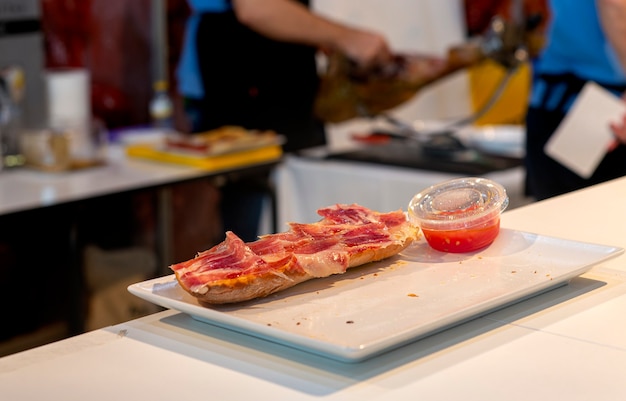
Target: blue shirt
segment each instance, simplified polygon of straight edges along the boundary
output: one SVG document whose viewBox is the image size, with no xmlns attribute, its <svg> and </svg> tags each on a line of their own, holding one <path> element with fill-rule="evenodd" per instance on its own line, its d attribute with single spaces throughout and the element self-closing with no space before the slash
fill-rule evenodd
<svg viewBox="0 0 626 401">
<path fill-rule="evenodd" d="M 619 62 L 615 52 L 604 33 L 600 23 L 595 0 L 549 0 L 551 17 L 546 36 L 547 40 L 546 46 L 534 64 L 534 74 L 572 74 L 583 80 L 588 80 L 611 85 L 626 85 L 626 74 Z M 538 106 L 541 102 L 547 89 L 545 82 L 539 79 L 534 81 L 530 102 L 531 106 Z M 560 97 L 559 93 L 552 93 L 546 107 L 551 108 L 559 102 Z M 565 106 L 565 110 L 569 109 L 576 97 L 572 96 Z"/>
<path fill-rule="evenodd" d="M 196 50 L 196 36 L 201 14 L 205 12 L 214 12 L 216 13 L 228 11 L 232 8 L 229 0 L 188 0 L 189 5 L 192 12 L 187 21 L 181 56 L 176 72 L 179 92 L 186 97 L 200 99 L 204 96 L 203 84 L 199 70 Z"/>
<path fill-rule="evenodd" d="M 550 0 L 550 8 L 552 19 L 547 34 L 548 42 L 535 67 L 538 72 L 555 74 L 562 73 L 572 73 L 582 78 L 609 84 L 618 84 L 626 82 L 626 75 L 619 63 L 615 53 L 602 30 L 596 6 L 595 0 Z"/>
</svg>

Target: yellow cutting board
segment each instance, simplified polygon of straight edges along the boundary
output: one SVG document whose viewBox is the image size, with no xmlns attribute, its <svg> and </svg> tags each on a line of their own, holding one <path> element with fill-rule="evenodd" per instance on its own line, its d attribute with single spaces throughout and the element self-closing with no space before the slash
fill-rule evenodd
<svg viewBox="0 0 626 401">
<path fill-rule="evenodd" d="M 267 146 L 253 149 L 244 150 L 236 152 L 211 156 L 203 156 L 174 152 L 169 152 L 164 150 L 156 149 L 153 144 L 133 144 L 126 147 L 127 156 L 175 164 L 180 164 L 212 170 L 221 170 L 245 167 L 251 165 L 279 160 L 282 155 L 282 147 L 278 145 Z"/>
</svg>

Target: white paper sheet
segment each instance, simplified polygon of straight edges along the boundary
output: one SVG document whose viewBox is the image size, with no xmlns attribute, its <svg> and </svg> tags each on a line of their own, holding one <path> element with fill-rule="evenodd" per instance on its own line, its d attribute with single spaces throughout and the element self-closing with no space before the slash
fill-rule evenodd
<svg viewBox="0 0 626 401">
<path fill-rule="evenodd" d="M 589 178 L 594 172 L 602 160 L 614 139 L 609 126 L 611 121 L 617 121 L 626 110 L 626 104 L 618 97 L 596 84 L 591 82 L 586 84 L 567 115 L 561 123 L 544 148 L 545 153 L 583 178 Z"/>
</svg>

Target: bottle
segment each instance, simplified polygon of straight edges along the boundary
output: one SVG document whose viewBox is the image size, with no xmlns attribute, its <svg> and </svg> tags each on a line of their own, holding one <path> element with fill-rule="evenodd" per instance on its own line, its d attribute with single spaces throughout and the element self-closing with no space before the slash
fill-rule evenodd
<svg viewBox="0 0 626 401">
<path fill-rule="evenodd" d="M 154 93 L 149 105 L 152 124 L 155 128 L 168 129 L 173 129 L 173 104 L 168 92 L 168 83 L 164 80 L 159 80 L 154 83 Z"/>
<path fill-rule="evenodd" d="M 25 84 L 24 81 L 24 73 L 22 69 L 17 67 L 5 67 L 0 73 L 0 163 L 5 167 L 15 167 L 23 165 L 25 160 L 20 148 L 20 140 L 22 127 L 21 120 L 21 113 L 20 104 L 23 97 Z"/>
</svg>

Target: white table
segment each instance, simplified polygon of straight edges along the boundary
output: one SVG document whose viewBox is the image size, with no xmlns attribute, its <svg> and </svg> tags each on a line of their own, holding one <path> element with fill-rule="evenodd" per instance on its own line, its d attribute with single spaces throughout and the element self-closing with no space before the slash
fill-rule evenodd
<svg viewBox="0 0 626 401">
<path fill-rule="evenodd" d="M 344 364 L 197 322 L 175 311 L 166 311 L 0 359 L 0 387 L 3 399 L 15 401 L 36 399 L 81 400 L 141 399 L 160 400 L 234 400 L 257 399 L 282 400 L 524 400 L 621 400 L 626 398 L 625 374 L 626 370 L 626 254 L 596 266 L 568 285 L 469 322 L 359 364 Z M 626 247 L 626 216 L 623 205 L 626 198 L 625 178 L 549 200 L 532 204 L 503 213 L 503 227 L 570 239 Z"/>
<path fill-rule="evenodd" d="M 145 161 L 126 157 L 123 146 L 113 145 L 108 148 L 106 163 L 101 166 L 68 172 L 48 173 L 26 168 L 3 170 L 0 174 L 0 215 L 23 211 L 75 201 L 79 201 L 126 191 L 162 186 L 183 181 L 225 174 L 233 170 L 213 171 L 187 166 Z M 251 169 L 260 166 L 250 166 Z"/>
<path fill-rule="evenodd" d="M 27 168 L 10 169 L 0 172 L 0 216 L 74 202 L 78 202 L 109 195 L 151 188 L 157 188 L 159 200 L 159 216 L 161 225 L 161 255 L 164 264 L 172 262 L 167 248 L 170 242 L 168 227 L 169 221 L 169 185 L 194 180 L 262 170 L 270 171 L 280 160 L 273 160 L 263 163 L 252 164 L 238 168 L 219 170 L 210 170 L 188 166 L 171 164 L 131 158 L 126 156 L 124 146 L 117 144 L 113 144 L 108 147 L 106 162 L 101 166 L 72 171 L 58 172 L 44 172 Z M 274 223 L 272 213 L 268 213 L 268 224 Z"/>
<path fill-rule="evenodd" d="M 106 162 L 101 166 L 65 172 L 44 172 L 28 168 L 7 169 L 0 172 L 0 216 L 43 209 L 55 206 L 88 201 L 95 198 L 144 189 L 155 188 L 158 196 L 157 237 L 158 245 L 156 250 L 159 266 L 167 266 L 173 262 L 171 252 L 171 229 L 170 185 L 187 181 L 227 175 L 233 173 L 252 172 L 264 169 L 267 171 L 275 166 L 278 160 L 236 168 L 218 171 L 179 165 L 133 159 L 126 156 L 124 146 L 117 144 L 111 144 L 108 149 Z M 67 269 L 69 289 L 74 299 L 83 300 L 82 266 L 80 256 L 79 234 L 73 226 L 70 233 L 60 232 L 68 237 L 68 253 L 74 263 Z M 71 302 L 69 314 L 70 331 L 74 333 L 81 332 L 84 312 L 83 302 Z"/>
<path fill-rule="evenodd" d="M 462 177 L 465 175 L 390 166 L 361 162 L 326 160 L 293 156 L 286 156 L 283 161 L 274 171 L 274 176 L 277 199 L 277 230 L 282 231 L 287 229 L 287 222 L 313 222 L 319 220 L 316 210 L 320 207 L 340 203 L 357 203 L 374 210 L 389 211 L 400 209 L 405 210 L 413 196 L 427 187 L 450 179 Z M 510 199 L 510 209 L 518 207 L 531 202 L 524 194 L 524 170 L 522 166 L 486 174 L 484 177 L 494 180 L 504 186 Z"/>
</svg>

